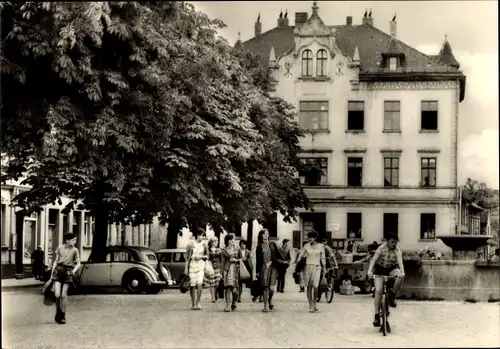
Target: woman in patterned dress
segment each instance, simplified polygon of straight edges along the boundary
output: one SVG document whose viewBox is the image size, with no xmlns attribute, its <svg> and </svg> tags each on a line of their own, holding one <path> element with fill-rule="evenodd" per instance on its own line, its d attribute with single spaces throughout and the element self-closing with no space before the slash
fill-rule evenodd
<svg viewBox="0 0 500 349">
<path fill-rule="evenodd" d="M 241 251 L 235 243 L 235 234 L 230 233 L 225 236 L 225 248 L 222 249 L 221 258 L 222 273 L 225 290 L 225 295 L 226 305 L 224 312 L 234 311 L 236 308 L 236 301 L 238 297 L 239 275 L 239 263 L 242 257 L 241 255 Z"/>
<path fill-rule="evenodd" d="M 209 255 L 209 261 L 212 265 L 214 271 L 214 275 L 209 281 L 210 291 L 212 299 L 212 303 L 215 303 L 218 299 L 218 293 L 217 291 L 219 283 L 222 277 L 220 269 L 221 259 L 221 251 L 218 247 L 218 238 L 214 236 L 214 237 L 210 238 L 208 243 Z"/>
<path fill-rule="evenodd" d="M 258 235 L 258 242 L 256 252 L 256 276 L 260 281 L 263 288 L 264 307 L 263 312 L 268 312 L 274 310 L 274 305 L 272 304 L 272 300 L 277 281 L 277 271 L 278 261 L 277 263 L 278 248 L 274 242 L 269 241 L 269 233 L 267 229 L 262 229 Z"/>
</svg>

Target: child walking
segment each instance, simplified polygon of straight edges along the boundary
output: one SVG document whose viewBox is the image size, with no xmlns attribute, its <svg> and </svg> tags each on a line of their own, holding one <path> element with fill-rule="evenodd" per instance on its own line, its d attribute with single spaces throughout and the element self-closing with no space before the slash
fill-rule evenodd
<svg viewBox="0 0 500 349">
<path fill-rule="evenodd" d="M 73 282 L 73 278 L 75 274 L 81 266 L 79 252 L 75 246 L 77 239 L 76 235 L 72 233 L 66 233 L 64 236 L 64 244 L 58 247 L 55 252 L 55 259 L 53 265 L 51 277 L 54 281 L 54 291 L 56 299 L 56 310 L 55 321 L 60 324 L 66 324 L 66 319 L 65 315 L 66 313 L 69 285 Z"/>
</svg>

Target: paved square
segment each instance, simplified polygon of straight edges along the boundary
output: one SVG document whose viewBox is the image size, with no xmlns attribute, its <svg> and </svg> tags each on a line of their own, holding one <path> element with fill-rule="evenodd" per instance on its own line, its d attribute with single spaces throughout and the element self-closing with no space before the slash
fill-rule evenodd
<svg viewBox="0 0 500 349">
<path fill-rule="evenodd" d="M 296 292 L 275 295 L 276 312 L 265 314 L 261 312 L 262 304 L 250 302 L 250 296 L 246 293 L 236 312 L 223 313 L 223 303 L 210 304 L 208 291 L 204 292 L 202 311 L 191 311 L 188 295 L 173 289 L 158 295 L 99 294 L 71 296 L 66 325 L 58 325 L 53 322 L 54 308 L 43 306 L 41 292 L 37 289 L 32 291 L 18 291 L 2 292 L 3 347 L 49 348 L 195 348 L 302 347 L 481 347 L 500 346 L 500 304 L 477 303 L 399 301 L 398 307 L 391 315 L 393 333 L 384 338 L 372 324 L 372 297 L 363 295 L 345 296 L 336 295 L 332 304 L 319 303 L 321 313 L 309 314 L 305 294 Z"/>
</svg>

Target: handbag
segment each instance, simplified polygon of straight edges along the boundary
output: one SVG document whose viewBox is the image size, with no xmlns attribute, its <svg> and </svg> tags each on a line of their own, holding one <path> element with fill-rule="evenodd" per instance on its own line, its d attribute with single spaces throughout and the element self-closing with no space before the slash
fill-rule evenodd
<svg viewBox="0 0 500 349">
<path fill-rule="evenodd" d="M 251 294 L 253 297 L 257 297 L 261 296 L 263 292 L 263 288 L 260 280 L 255 280 L 252 282 L 251 289 Z"/>
<path fill-rule="evenodd" d="M 222 278 L 219 282 L 217 290 L 218 294 L 218 298 L 223 299 L 224 297 L 224 293 L 225 289 L 224 286 L 224 282 Z"/>
<path fill-rule="evenodd" d="M 295 270 L 296 273 L 299 273 L 303 271 L 306 265 L 306 258 L 304 257 L 302 257 L 297 264 Z"/>
<path fill-rule="evenodd" d="M 322 273 L 319 286 L 319 290 L 322 292 L 326 291 L 328 287 L 327 281 L 326 278 L 326 273 Z"/>
<path fill-rule="evenodd" d="M 214 277 L 215 273 L 212 262 L 208 261 L 207 261 L 205 265 L 204 271 L 204 275 L 205 279 L 209 281 Z"/>
<path fill-rule="evenodd" d="M 187 274 L 182 277 L 180 285 L 180 292 L 182 293 L 186 293 L 190 288 L 191 287 L 189 273 L 191 258 L 192 251 L 190 250 L 187 257 L 189 261 L 188 263 L 188 267 Z"/>
<path fill-rule="evenodd" d="M 240 280 L 242 281 L 246 281 L 252 278 L 251 277 L 251 276 L 243 261 L 241 259 L 240 262 Z"/>
<path fill-rule="evenodd" d="M 54 286 L 54 281 L 53 279 L 49 279 L 44 285 L 43 289 L 44 301 L 44 305 L 48 306 L 52 306 L 55 302 L 56 300 Z"/>
</svg>

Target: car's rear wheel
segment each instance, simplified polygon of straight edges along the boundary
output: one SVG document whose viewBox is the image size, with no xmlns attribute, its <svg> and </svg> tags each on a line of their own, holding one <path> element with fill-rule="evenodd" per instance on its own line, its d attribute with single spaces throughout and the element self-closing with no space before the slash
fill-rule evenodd
<svg viewBox="0 0 500 349">
<path fill-rule="evenodd" d="M 143 272 L 137 271 L 131 271 L 124 276 L 123 285 L 127 292 L 134 294 L 139 294 L 147 291 L 148 287 L 148 282 L 146 277 Z"/>
</svg>

